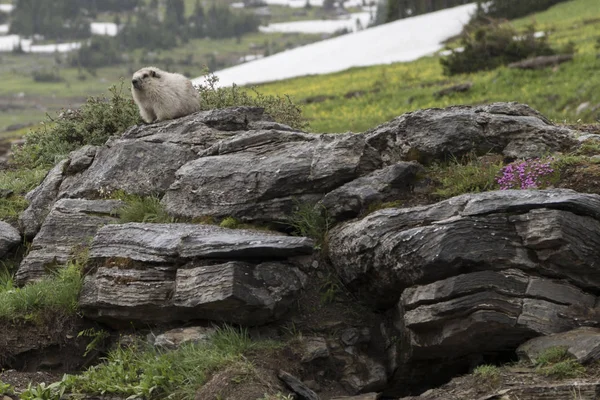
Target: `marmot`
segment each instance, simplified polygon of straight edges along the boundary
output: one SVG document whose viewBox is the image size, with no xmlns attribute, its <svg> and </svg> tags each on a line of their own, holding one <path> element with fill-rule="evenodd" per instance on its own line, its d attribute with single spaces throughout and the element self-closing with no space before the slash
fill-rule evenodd
<svg viewBox="0 0 600 400">
<path fill-rule="evenodd" d="M 184 76 L 180 74 L 166 72 L 154 67 L 145 67 L 134 73 L 132 80 L 132 92 L 133 98 L 139 108 L 140 114 L 143 120 L 148 123 L 181 117 L 196 112 L 200 110 L 199 97 L 198 91 L 194 87 L 191 81 Z"/>
</svg>

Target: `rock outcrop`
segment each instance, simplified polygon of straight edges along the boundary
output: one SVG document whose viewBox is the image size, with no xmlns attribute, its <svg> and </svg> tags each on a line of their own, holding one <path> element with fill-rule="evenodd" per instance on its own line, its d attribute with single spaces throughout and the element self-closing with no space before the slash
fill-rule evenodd
<svg viewBox="0 0 600 400">
<path fill-rule="evenodd" d="M 226 229 L 208 225 L 184 224 L 152 224 L 131 223 L 105 226 L 98 231 L 90 247 L 88 269 L 80 299 L 80 306 L 87 317 L 114 325 L 120 324 L 195 320 L 202 319 L 250 325 L 260 325 L 278 318 L 290 308 L 298 291 L 303 287 L 305 276 L 293 258 L 313 253 L 313 243 L 310 239 L 260 233 L 255 231 Z"/>
<path fill-rule="evenodd" d="M 90 245 L 80 303 L 84 316 L 113 327 L 204 320 L 256 326 L 288 317 L 312 278 L 326 279 L 323 266 L 330 263 L 336 273 L 324 288 L 329 301 L 341 290 L 362 307 L 353 316 L 372 312 L 374 324 L 364 325 L 332 322 L 330 329 L 299 341 L 299 363 L 315 373 L 305 382 L 282 372 L 279 377 L 302 398 L 319 398 L 316 379 L 332 379 L 349 394 L 369 393 L 355 399 L 377 399 L 381 390 L 391 397 L 418 392 L 476 364 L 483 354 L 510 353 L 529 339 L 597 325 L 600 274 L 600 196 L 555 189 L 539 191 L 500 191 L 463 195 L 434 204 L 408 208 L 390 208 L 368 213 L 384 203 L 409 201 L 423 178 L 424 164 L 470 153 L 496 153 L 508 160 L 569 150 L 580 144 L 572 130 L 556 126 L 528 106 L 515 103 L 498 103 L 424 110 L 406 114 L 367 132 L 315 136 L 271 121 L 260 108 L 241 107 L 197 113 L 176 120 L 132 128 L 101 146 L 88 146 L 73 153 L 52 170 L 41 185 L 28 195 L 30 206 L 20 219 L 24 236 L 33 239 L 32 249 L 18 269 L 18 283 L 40 279 L 47 271 L 65 264 L 81 248 Z M 166 212 L 186 223 L 158 224 L 137 223 L 119 224 L 114 213 L 124 203 L 106 199 L 114 190 L 142 196 L 159 196 Z M 308 238 L 288 236 L 290 216 L 300 203 L 326 214 L 332 226 L 323 247 L 328 257 L 313 259 L 314 241 Z M 266 223 L 282 232 L 230 229 L 191 222 L 227 218 L 253 223 Z M 201 330 L 175 331 L 158 339 L 156 344 L 171 349 L 186 340 L 205 340 Z M 590 345 L 582 359 L 597 359 L 594 335 L 587 330 Z M 217 373 L 205 389 L 219 386 Z M 584 354 L 573 345 L 573 354 Z"/>
<path fill-rule="evenodd" d="M 40 187 L 30 194 L 31 205 L 21 219 L 26 236 L 34 236 L 55 199 L 66 198 L 94 199 L 117 190 L 140 195 L 164 195 L 163 204 L 172 215 L 189 218 L 232 216 L 244 221 L 282 222 L 286 220 L 296 203 L 315 203 L 322 199 L 330 206 L 338 196 L 350 203 L 340 209 L 328 206 L 335 215 L 344 218 L 357 216 L 357 208 L 364 208 L 375 202 L 384 202 L 410 188 L 419 167 L 395 163 L 414 160 L 424 162 L 467 153 L 492 151 L 510 157 L 542 156 L 549 151 L 565 150 L 578 144 L 572 131 L 556 126 L 527 106 L 515 103 L 495 103 L 487 106 L 423 110 L 407 114 L 367 132 L 358 134 L 315 135 L 297 131 L 268 119 L 260 108 L 241 107 L 203 112 L 158 124 L 134 127 L 101 147 L 87 147 L 74 153 L 51 172 Z"/>
<path fill-rule="evenodd" d="M 22 262 L 16 275 L 17 282 L 22 284 L 34 280 L 38 280 L 46 275 L 48 271 L 65 264 L 70 260 L 76 258 L 80 252 L 85 251 L 91 242 L 99 227 L 107 224 L 116 223 L 117 219 L 114 215 L 115 211 L 124 204 L 120 201 L 114 200 L 98 200 L 62 199 L 55 203 L 45 220 L 42 228 L 35 237 L 31 245 L 30 251 Z"/>
</svg>

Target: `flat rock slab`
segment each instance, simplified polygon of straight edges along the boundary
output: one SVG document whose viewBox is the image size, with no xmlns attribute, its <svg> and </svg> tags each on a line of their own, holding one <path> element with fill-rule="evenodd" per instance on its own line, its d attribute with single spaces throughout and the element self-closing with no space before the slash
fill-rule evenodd
<svg viewBox="0 0 600 400">
<path fill-rule="evenodd" d="M 520 359 L 535 363 L 540 354 L 552 347 L 563 347 L 567 349 L 568 353 L 576 359 L 579 363 L 584 364 L 596 361 L 600 358 L 600 328 L 584 327 L 552 335 L 535 338 L 521 345 L 517 350 Z"/>
<path fill-rule="evenodd" d="M 20 284 L 39 279 L 46 275 L 48 270 L 64 265 L 81 251 L 87 248 L 100 226 L 117 223 L 118 219 L 114 215 L 115 211 L 125 203 L 115 200 L 97 200 L 63 199 L 55 203 L 32 243 L 30 251 L 21 263 L 16 275 L 17 282 Z"/>
<path fill-rule="evenodd" d="M 186 260 L 199 259 L 283 259 L 295 256 L 313 254 L 314 241 L 308 238 L 276 235 L 250 230 L 234 230 L 211 225 L 189 224 L 160 224 L 128 223 L 126 224 L 105 226 L 98 231 L 91 245 L 90 259 L 124 258 L 146 263 L 181 263 Z"/>
<path fill-rule="evenodd" d="M 175 349 L 185 344 L 191 344 L 204 343 L 208 342 L 212 335 L 216 332 L 216 328 L 212 327 L 192 326 L 193 327 L 176 328 L 158 335 L 152 341 L 154 346 L 170 349 Z"/>
<path fill-rule="evenodd" d="M 516 190 L 462 195 L 436 204 L 405 209 L 385 209 L 373 213 L 361 220 L 337 226 L 329 234 L 329 256 L 340 277 L 349 288 L 361 292 L 361 297 L 377 307 L 388 308 L 395 304 L 404 290 L 412 286 L 427 284 L 463 273 L 492 270 L 518 269 L 551 278 L 562 278 L 581 289 L 595 290 L 600 284 L 600 266 L 596 261 L 600 256 L 600 195 L 582 194 L 569 190 L 520 191 Z"/>
<path fill-rule="evenodd" d="M 0 221 L 0 258 L 5 256 L 9 251 L 19 244 L 22 240 L 19 231 L 9 224 L 3 221 Z"/>
</svg>

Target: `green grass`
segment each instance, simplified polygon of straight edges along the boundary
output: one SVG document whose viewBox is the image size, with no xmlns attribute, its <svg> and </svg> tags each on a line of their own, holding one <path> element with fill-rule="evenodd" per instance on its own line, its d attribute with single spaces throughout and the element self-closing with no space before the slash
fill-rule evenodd
<svg viewBox="0 0 600 400">
<path fill-rule="evenodd" d="M 34 169 L 6 170 L 0 171 L 0 189 L 11 190 L 13 194 L 5 198 L 0 198 L 0 220 L 13 221 L 17 219 L 19 214 L 27 208 L 28 202 L 23 196 L 28 192 L 36 187 L 42 181 L 48 171 L 43 168 L 36 168 Z"/>
<path fill-rule="evenodd" d="M 252 342 L 245 330 L 239 330 L 226 326 L 217 330 L 208 343 L 184 345 L 173 351 L 164 351 L 144 344 L 140 344 L 117 348 L 109 353 L 104 363 L 91 368 L 79 375 L 69 375 L 62 379 L 67 392 L 97 394 L 112 394 L 126 396 L 139 396 L 146 399 L 163 399 L 167 393 L 170 399 L 193 399 L 198 388 L 204 384 L 211 373 L 228 365 L 237 364 L 252 369 L 251 363 L 245 359 L 244 354 L 251 350 L 268 350 L 278 346 L 272 342 Z"/>
<path fill-rule="evenodd" d="M 562 379 L 575 378 L 584 375 L 587 370 L 569 354 L 567 348 L 559 346 L 548 348 L 538 356 L 535 362 L 536 370 L 540 374 L 557 379 Z"/>
<path fill-rule="evenodd" d="M 455 157 L 445 166 L 436 165 L 429 168 L 429 174 L 440 182 L 440 187 L 435 190 L 434 195 L 444 199 L 467 193 L 475 193 L 492 190 L 498 187 L 496 180 L 503 165 L 502 161 L 485 162 L 474 156 L 469 156 L 459 160 Z"/>
<path fill-rule="evenodd" d="M 144 197 L 125 193 L 121 191 L 119 191 L 110 195 L 111 198 L 123 200 L 126 204 L 115 212 L 119 217 L 120 223 L 136 222 L 149 223 L 172 223 L 177 222 L 176 219 L 168 214 L 160 202 L 160 198 L 156 196 L 148 196 Z"/>
<path fill-rule="evenodd" d="M 318 248 L 322 249 L 326 244 L 326 237 L 332 222 L 327 214 L 326 210 L 323 206 L 307 203 L 297 203 L 291 215 L 288 217 L 287 224 L 292 228 L 295 235 L 307 237 L 314 239 Z"/>
<path fill-rule="evenodd" d="M 600 103 L 600 76 L 597 72 L 598 64 L 595 45 L 600 33 L 600 24 L 588 22 L 600 17 L 600 10 L 595 0 L 574 0 L 560 4 L 534 16 L 515 21 L 514 25 L 522 29 L 535 18 L 538 30 L 553 29 L 548 42 L 555 47 L 560 47 L 573 40 L 579 51 L 572 62 L 563 64 L 556 70 L 527 71 L 515 70 L 502 67 L 492 71 L 459 75 L 449 78 L 443 75 L 439 57 L 425 57 L 413 62 L 352 69 L 334 74 L 297 78 L 259 86 L 263 93 L 287 93 L 297 102 L 320 96 L 327 96 L 325 101 L 306 104 L 303 108 L 314 132 L 364 131 L 404 113 L 429 107 L 444 107 L 457 104 L 479 104 L 497 101 L 519 101 L 530 105 L 557 122 L 593 122 L 599 113 L 588 111 L 576 115 L 575 110 L 579 104 L 588 101 L 593 105 Z M 469 92 L 455 94 L 437 99 L 433 94 L 441 88 L 471 80 L 474 85 Z M 352 92 L 361 92 L 360 96 L 348 99 L 345 95 Z"/>
<path fill-rule="evenodd" d="M 82 283 L 81 265 L 75 262 L 71 262 L 66 267 L 58 269 L 55 274 L 39 281 L 28 284 L 22 287 L 16 287 L 10 278 L 4 275 L 0 286 L 0 320 L 30 320 L 37 321 L 50 313 L 56 313 L 64 315 L 74 315 L 78 309 L 78 304 L 77 300 Z"/>
<path fill-rule="evenodd" d="M 485 365 L 481 365 L 475 368 L 473 372 L 473 375 L 477 381 L 481 383 L 490 387 L 497 387 L 500 382 L 500 369 L 496 366 L 487 364 Z"/>
</svg>

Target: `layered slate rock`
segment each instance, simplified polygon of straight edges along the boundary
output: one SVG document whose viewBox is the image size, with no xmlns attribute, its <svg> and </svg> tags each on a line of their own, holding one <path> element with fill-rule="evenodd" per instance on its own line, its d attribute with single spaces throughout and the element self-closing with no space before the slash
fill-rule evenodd
<svg viewBox="0 0 600 400">
<path fill-rule="evenodd" d="M 63 199 L 55 203 L 49 214 L 45 219 L 42 228 L 33 241 L 29 252 L 20 265 L 16 275 L 17 282 L 23 284 L 30 281 L 39 279 L 46 275 L 48 271 L 65 264 L 87 248 L 100 226 L 118 222 L 114 212 L 125 203 L 115 200 L 97 200 Z"/>
<path fill-rule="evenodd" d="M 465 273 L 490 270 L 518 269 L 542 277 L 561 278 L 582 289 L 595 290 L 600 283 L 600 266 L 596 261 L 600 255 L 600 195 L 582 194 L 569 190 L 519 191 L 509 190 L 463 195 L 432 205 L 403 209 L 386 209 L 375 212 L 358 221 L 340 225 L 332 230 L 329 236 L 329 255 L 341 278 L 348 287 L 361 293 L 362 298 L 381 308 L 393 307 L 407 287 L 431 283 Z"/>
<path fill-rule="evenodd" d="M 489 105 L 475 106 L 454 106 L 442 109 L 426 109 L 404 114 L 389 122 L 366 132 L 368 143 L 383 152 L 384 160 L 391 162 L 403 160 L 414 160 L 424 163 L 443 159 L 449 156 L 459 156 L 473 151 L 480 154 L 490 152 L 502 154 L 509 158 L 520 158 L 539 157 L 551 152 L 563 151 L 572 147 L 576 142 L 571 130 L 553 124 L 539 113 L 526 105 L 517 103 L 494 103 Z"/>
<path fill-rule="evenodd" d="M 292 304 L 298 291 L 303 287 L 305 276 L 299 269 L 295 257 L 311 254 L 314 244 L 310 239 L 269 234 L 247 230 L 233 230 L 212 226 L 185 224 L 130 224 L 106 226 L 99 230 L 91 246 L 89 266 L 80 298 L 80 306 L 86 316 L 113 324 L 133 322 L 162 322 L 203 319 L 251 325 L 259 325 L 277 318 L 287 311 Z"/>
<path fill-rule="evenodd" d="M 518 270 L 500 271 L 483 271 L 460 275 L 426 285 L 410 287 L 404 291 L 400 302 L 403 312 L 399 324 L 404 326 L 409 334 L 413 360 L 439 358 L 441 353 L 446 357 L 455 358 L 477 352 L 500 351 L 514 348 L 529 337 L 564 331 L 576 326 L 576 314 L 567 312 L 570 305 L 595 306 L 596 297 L 564 282 L 531 276 Z"/>
<path fill-rule="evenodd" d="M 413 162 L 400 162 L 373 172 L 365 176 L 354 180 L 330 192 L 322 199 L 321 203 L 332 220 L 339 221 L 355 217 L 362 211 L 373 205 L 393 200 L 405 199 L 412 194 L 412 189 L 418 180 L 420 174 L 424 173 L 424 169 L 420 164 Z"/>
<path fill-rule="evenodd" d="M 19 223 L 25 237 L 29 239 L 33 238 L 39 230 L 44 220 L 50 211 L 56 200 L 64 175 L 65 171 L 69 164 L 69 160 L 67 159 L 58 163 L 46 176 L 42 183 L 37 187 L 31 191 L 25 196 L 29 203 L 28 207 L 19 217 Z"/>
<path fill-rule="evenodd" d="M 285 221 L 292 212 L 294 205 L 298 203 L 315 203 L 326 193 L 381 166 L 381 161 L 377 151 L 366 143 L 364 135 L 351 134 L 329 135 L 315 135 L 270 130 L 246 132 L 218 143 L 206 150 L 202 157 L 188 163 L 177 171 L 176 180 L 167 192 L 162 202 L 171 214 L 186 217 L 209 215 L 219 217 L 232 216 L 245 221 Z"/>
<path fill-rule="evenodd" d="M 4 257 L 7 253 L 21 242 L 21 237 L 18 230 L 9 224 L 3 221 L 0 221 L 0 257 Z"/>
<path fill-rule="evenodd" d="M 210 216 L 218 218 L 232 216 L 244 221 L 285 222 L 298 203 L 316 203 L 321 200 L 337 220 L 354 217 L 374 203 L 397 200 L 410 192 L 415 180 L 417 167 L 396 163 L 413 160 L 426 162 L 472 151 L 501 153 L 508 157 L 526 157 L 569 148 L 577 143 L 573 131 L 553 125 L 538 113 L 524 105 L 513 103 L 496 103 L 488 106 L 430 109 L 404 115 L 371 131 L 356 134 L 318 135 L 304 133 L 272 121 L 260 107 L 237 107 L 196 113 L 179 119 L 130 128 L 120 138 L 113 138 L 101 147 L 88 146 L 73 153 L 53 170 L 32 197 L 30 206 L 23 216 L 22 223 L 27 237 L 33 237 L 56 199 L 65 198 L 95 199 L 117 190 L 139 195 L 164 195 L 162 203 L 174 216 L 192 218 Z"/>
<path fill-rule="evenodd" d="M 586 327 L 576 329 L 552 335 L 534 338 L 521 345 L 517 350 L 520 359 L 521 359 L 535 364 L 539 356 L 547 350 L 553 347 L 561 347 L 566 349 L 567 353 L 581 364 L 587 364 L 596 361 L 600 358 L 600 328 Z"/>
</svg>

